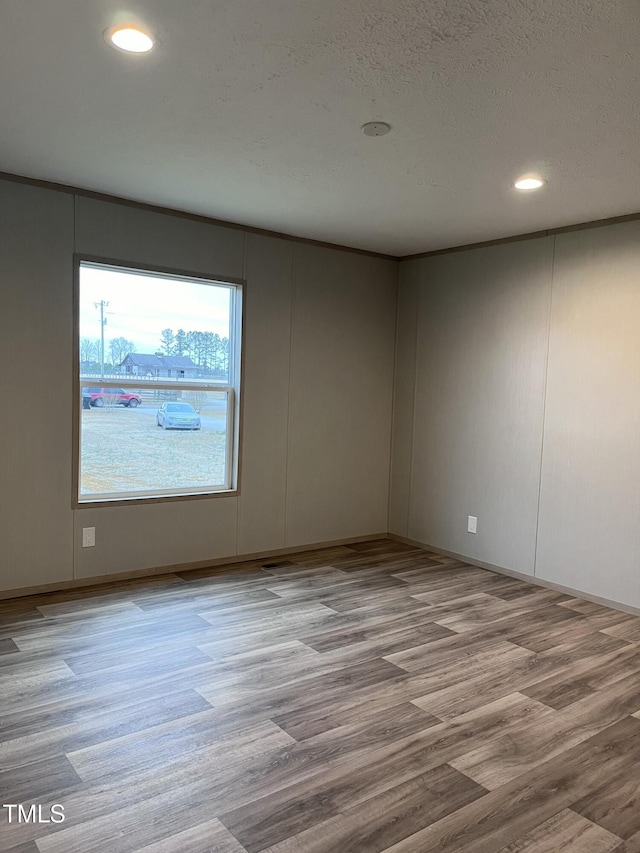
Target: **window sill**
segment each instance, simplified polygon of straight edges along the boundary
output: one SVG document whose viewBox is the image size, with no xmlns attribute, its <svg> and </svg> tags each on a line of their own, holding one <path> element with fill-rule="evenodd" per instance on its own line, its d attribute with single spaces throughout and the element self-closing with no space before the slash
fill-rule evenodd
<svg viewBox="0 0 640 853">
<path fill-rule="evenodd" d="M 129 506 L 154 504 L 181 501 L 203 500 L 238 497 L 240 493 L 240 489 L 231 489 L 212 492 L 174 495 L 142 496 L 138 498 L 134 497 L 106 499 L 102 498 L 94 500 L 90 499 L 81 501 L 76 498 L 72 502 L 72 509 L 76 510 L 81 509 L 121 506 Z"/>
</svg>

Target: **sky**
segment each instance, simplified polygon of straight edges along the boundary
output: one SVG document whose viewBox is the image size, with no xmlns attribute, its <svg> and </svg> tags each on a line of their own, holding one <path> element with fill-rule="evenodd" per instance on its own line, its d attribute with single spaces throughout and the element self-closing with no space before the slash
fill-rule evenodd
<svg viewBox="0 0 640 853">
<path fill-rule="evenodd" d="M 105 351 L 109 340 L 122 336 L 133 342 L 137 353 L 155 353 L 161 347 L 161 330 L 165 328 L 199 331 L 210 331 L 225 337 L 229 337 L 229 312 L 231 288 L 198 283 L 191 280 L 165 278 L 82 265 L 80 272 L 80 338 L 100 339 L 100 310 L 94 305 L 105 299 L 109 304 L 105 308 Z"/>
</svg>

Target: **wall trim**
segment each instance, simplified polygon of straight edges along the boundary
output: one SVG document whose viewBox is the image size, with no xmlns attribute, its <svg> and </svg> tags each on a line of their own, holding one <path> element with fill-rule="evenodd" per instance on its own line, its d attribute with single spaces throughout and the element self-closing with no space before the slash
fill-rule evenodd
<svg viewBox="0 0 640 853">
<path fill-rule="evenodd" d="M 154 578 L 170 574 L 182 573 L 210 568 L 223 572 L 230 567 L 235 567 L 239 564 L 280 556 L 316 550 L 390 538 L 387 532 L 332 540 L 240 555 L 229 555 L 224 557 L 187 563 L 174 564 L 161 567 L 152 567 L 133 571 L 55 582 L 47 584 L 7 590 L 0 590 L 0 601 L 75 589 L 80 590 L 86 588 L 141 578 Z"/>
<path fill-rule="evenodd" d="M 248 233 L 337 250 L 398 262 L 398 258 L 392 255 L 326 241 L 316 240 L 282 232 L 245 225 L 241 223 L 219 219 L 174 208 L 167 207 L 69 185 L 0 171 L 0 179 L 73 195 L 122 205 L 150 212 L 159 213 L 198 222 L 242 231 Z"/>
<path fill-rule="evenodd" d="M 640 212 L 627 214 L 552 228 L 473 243 L 465 244 L 398 257 L 399 262 L 415 260 L 499 245 L 547 237 L 567 233 L 595 228 L 605 227 L 628 222 L 640 220 Z"/>
<path fill-rule="evenodd" d="M 613 600 L 594 595 L 585 591 L 566 586 L 531 575 L 512 570 L 440 548 L 389 532 L 387 538 L 437 554 L 467 563 L 492 572 L 525 581 L 532 584 L 557 591 L 610 608 L 635 615 L 640 615 L 640 608 L 629 605 Z"/>
<path fill-rule="evenodd" d="M 398 262 L 414 260 L 532 239 L 593 228 L 605 227 L 626 222 L 640 220 L 640 212 L 626 214 L 498 238 L 472 243 L 454 246 L 401 256 L 393 255 L 341 244 L 333 243 L 257 227 L 182 210 L 149 203 L 66 184 L 0 171 L 0 180 L 28 185 L 65 193 L 76 196 L 114 203 L 150 212 L 160 213 L 203 223 L 242 231 L 246 233 L 264 236 Z"/>
</svg>

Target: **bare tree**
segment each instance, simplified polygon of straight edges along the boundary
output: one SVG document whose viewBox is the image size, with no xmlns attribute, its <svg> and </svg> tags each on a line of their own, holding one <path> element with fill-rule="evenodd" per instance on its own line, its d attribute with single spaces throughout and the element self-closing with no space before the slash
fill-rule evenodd
<svg viewBox="0 0 640 853">
<path fill-rule="evenodd" d="M 111 340 L 109 344 L 109 349 L 112 363 L 114 368 L 118 367 L 127 355 L 135 351 L 134 343 L 123 337 L 119 337 Z"/>
<path fill-rule="evenodd" d="M 98 340 L 92 340 L 88 338 L 82 338 L 80 341 L 80 358 L 81 362 L 90 362 L 97 361 L 99 357 L 100 345 Z"/>
</svg>

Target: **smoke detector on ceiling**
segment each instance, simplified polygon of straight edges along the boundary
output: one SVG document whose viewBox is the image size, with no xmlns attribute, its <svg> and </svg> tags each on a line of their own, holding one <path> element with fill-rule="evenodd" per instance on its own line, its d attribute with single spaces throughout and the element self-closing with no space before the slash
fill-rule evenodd
<svg viewBox="0 0 640 853">
<path fill-rule="evenodd" d="M 385 135 L 392 129 L 389 123 L 377 121 L 373 121 L 363 124 L 362 130 L 365 135 L 372 137 L 376 137 Z"/>
</svg>

